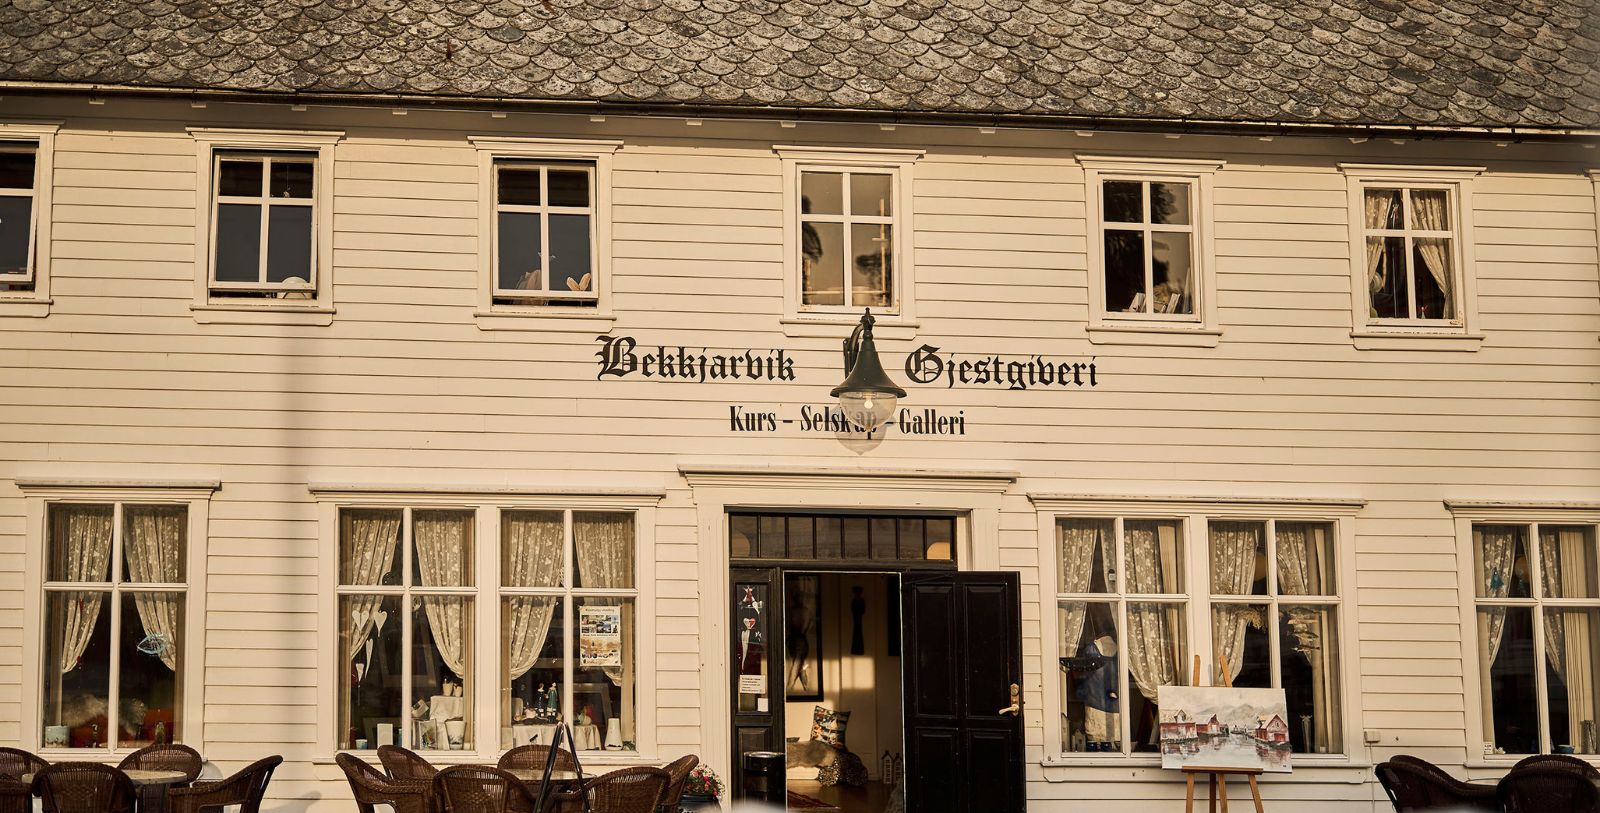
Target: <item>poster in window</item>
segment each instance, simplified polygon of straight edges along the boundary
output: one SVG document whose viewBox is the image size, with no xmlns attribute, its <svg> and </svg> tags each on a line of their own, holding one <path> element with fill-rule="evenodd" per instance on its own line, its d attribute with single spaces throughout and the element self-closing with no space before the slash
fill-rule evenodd
<svg viewBox="0 0 1600 813">
<path fill-rule="evenodd" d="M 617 605 L 590 606 L 579 607 L 580 649 L 580 667 L 622 667 L 621 650 L 621 606 Z"/>
</svg>

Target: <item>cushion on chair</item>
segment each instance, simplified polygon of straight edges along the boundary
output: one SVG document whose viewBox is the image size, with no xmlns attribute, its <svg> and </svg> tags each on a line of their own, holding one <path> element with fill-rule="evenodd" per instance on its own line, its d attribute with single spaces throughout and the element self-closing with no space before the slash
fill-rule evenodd
<svg viewBox="0 0 1600 813">
<path fill-rule="evenodd" d="M 814 707 L 813 724 L 811 731 L 811 738 L 841 750 L 845 748 L 845 732 L 851 712 L 832 710 L 819 705 Z"/>
</svg>

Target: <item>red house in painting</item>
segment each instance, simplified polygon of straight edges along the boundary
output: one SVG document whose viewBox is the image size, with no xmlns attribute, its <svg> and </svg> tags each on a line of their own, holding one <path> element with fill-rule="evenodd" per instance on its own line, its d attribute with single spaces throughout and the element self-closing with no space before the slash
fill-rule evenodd
<svg viewBox="0 0 1600 813">
<path fill-rule="evenodd" d="M 1285 744 L 1289 742 L 1289 734 L 1287 724 L 1278 714 L 1258 718 L 1258 725 L 1254 734 L 1255 739 L 1268 745 Z"/>
<path fill-rule="evenodd" d="M 1199 725 L 1198 732 L 1200 736 L 1206 736 L 1210 737 L 1219 736 L 1226 734 L 1226 727 L 1220 721 L 1214 713 L 1206 723 Z"/>
<path fill-rule="evenodd" d="M 1195 739 L 1196 735 L 1196 724 L 1185 711 L 1180 709 L 1176 712 L 1171 720 L 1165 720 L 1160 723 L 1160 737 L 1162 741 L 1183 740 Z"/>
</svg>

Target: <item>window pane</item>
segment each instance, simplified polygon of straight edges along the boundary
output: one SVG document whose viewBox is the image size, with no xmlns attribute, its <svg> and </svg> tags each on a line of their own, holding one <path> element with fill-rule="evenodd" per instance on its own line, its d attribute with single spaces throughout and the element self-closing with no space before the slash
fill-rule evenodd
<svg viewBox="0 0 1600 813">
<path fill-rule="evenodd" d="M 1149 594 L 1160 593 L 1173 594 L 1182 593 L 1184 589 L 1182 576 L 1183 562 L 1181 535 L 1182 523 L 1178 520 L 1126 520 L 1124 526 L 1127 579 L 1125 591 L 1129 593 Z"/>
<path fill-rule="evenodd" d="M 1103 218 L 1106 222 L 1137 223 L 1144 223 L 1143 208 L 1143 186 L 1142 182 L 1116 181 L 1108 181 L 1103 184 Z"/>
<path fill-rule="evenodd" d="M 625 512 L 573 512 L 573 528 L 576 556 L 574 567 L 574 587 L 617 589 L 635 587 L 635 530 L 633 513 Z"/>
<path fill-rule="evenodd" d="M 541 246 L 540 216 L 534 213 L 500 212 L 497 217 L 498 287 L 504 290 L 543 290 L 540 257 Z"/>
<path fill-rule="evenodd" d="M 415 711 L 426 709 L 425 719 L 434 723 L 434 748 L 441 750 L 472 749 L 474 740 L 472 679 L 473 601 L 467 596 L 415 596 L 413 602 L 411 669 L 412 673 L 412 696 L 408 705 Z M 374 741 L 374 746 L 387 743 L 381 735 Z M 419 732 L 413 732 L 413 744 L 420 741 Z M 392 735 L 395 744 L 401 743 L 397 732 Z"/>
<path fill-rule="evenodd" d="M 1597 665 L 1600 657 L 1600 608 L 1546 608 L 1544 617 L 1545 629 L 1546 678 L 1549 696 L 1550 740 L 1553 746 L 1571 745 L 1577 753 L 1600 754 L 1600 734 L 1597 730 L 1597 712 L 1600 708 L 1600 684 L 1597 680 Z"/>
<path fill-rule="evenodd" d="M 313 209 L 308 206 L 272 206 L 268 214 L 268 234 L 267 283 L 278 283 L 290 281 L 306 283 L 311 281 L 313 220 Z"/>
<path fill-rule="evenodd" d="M 185 596 L 175 592 L 131 592 L 122 594 L 119 677 L 118 747 L 141 747 L 158 741 L 169 742 L 181 739 L 177 726 L 181 723 L 183 625 Z"/>
<path fill-rule="evenodd" d="M 838 173 L 802 172 L 801 177 L 801 213 L 839 215 L 843 213 L 843 175 Z"/>
<path fill-rule="evenodd" d="M 875 559 L 894 559 L 898 557 L 895 527 L 896 523 L 894 518 L 871 518 L 870 533 L 871 557 Z M 791 520 L 790 525 L 792 530 L 795 523 Z"/>
<path fill-rule="evenodd" d="M 929 560 L 950 561 L 954 558 L 953 549 L 955 530 L 955 520 L 947 518 L 926 520 L 925 529 L 925 558 Z"/>
<path fill-rule="evenodd" d="M 892 226 L 881 224 L 859 224 L 851 226 L 851 240 L 854 257 L 852 268 L 852 305 L 863 307 L 887 307 L 890 303 L 893 280 L 893 242 Z"/>
<path fill-rule="evenodd" d="M 1290 727 L 1290 740 L 1294 751 L 1304 753 L 1340 753 L 1342 749 L 1339 673 L 1339 641 L 1335 609 L 1328 606 L 1281 605 L 1279 634 L 1281 686 L 1285 689 Z"/>
<path fill-rule="evenodd" d="M 857 517 L 844 518 L 843 531 L 844 557 L 849 559 L 870 558 L 870 552 L 868 530 L 868 519 Z"/>
<path fill-rule="evenodd" d="M 124 523 L 123 546 L 124 569 L 122 577 L 125 581 L 139 583 L 180 583 L 185 581 L 187 538 L 187 509 L 183 506 L 141 506 L 129 505 L 124 507 Z"/>
<path fill-rule="evenodd" d="M 338 631 L 339 639 L 339 725 L 341 749 L 374 749 L 378 747 L 379 725 L 398 727 L 406 717 L 402 695 L 403 671 L 406 667 L 402 657 L 403 618 L 399 596 L 347 595 L 339 597 Z"/>
<path fill-rule="evenodd" d="M 760 518 L 759 523 L 760 530 L 757 555 L 762 558 L 784 558 L 788 555 L 786 529 L 783 517 L 772 515 L 765 515 Z"/>
<path fill-rule="evenodd" d="M 815 518 L 806 516 L 792 516 L 787 519 L 787 546 L 792 557 L 799 558 L 815 558 L 815 542 L 814 538 Z M 890 531 L 887 537 L 887 543 L 890 547 L 887 558 L 895 558 L 895 536 L 893 532 L 893 520 L 889 520 Z M 874 535 L 874 549 L 876 550 L 880 541 L 875 530 Z"/>
<path fill-rule="evenodd" d="M 1593 526 L 1547 526 L 1540 526 L 1540 564 L 1542 575 L 1543 596 L 1551 598 L 1600 598 L 1600 570 L 1597 566 L 1597 551 Z"/>
<path fill-rule="evenodd" d="M 22 151 L 12 150 L 0 150 L 0 188 L 13 189 L 33 189 L 35 182 L 35 173 L 36 153 L 31 150 Z"/>
<path fill-rule="evenodd" d="M 548 196 L 550 206 L 585 207 L 590 205 L 589 184 L 589 173 L 582 171 L 550 169 L 548 173 Z"/>
<path fill-rule="evenodd" d="M 1060 547 L 1060 573 L 1058 590 L 1063 593 L 1103 593 L 1116 591 L 1115 573 L 1116 563 L 1113 545 L 1114 533 L 1113 521 L 1106 519 L 1062 519 L 1056 522 Z"/>
<path fill-rule="evenodd" d="M 1417 307 L 1416 318 L 1443 319 L 1454 318 L 1451 292 L 1453 285 L 1453 265 L 1451 240 L 1439 238 L 1415 238 L 1413 242 L 1412 266 L 1415 276 L 1415 287 Z"/>
<path fill-rule="evenodd" d="M 552 587 L 561 585 L 564 552 L 565 532 L 563 514 L 558 511 L 505 511 L 501 513 L 502 585 L 509 587 Z"/>
<path fill-rule="evenodd" d="M 1146 312 L 1144 291 L 1145 281 L 1143 236 L 1140 232 L 1106 229 L 1104 236 L 1104 261 L 1106 281 L 1105 307 L 1108 312 Z"/>
<path fill-rule="evenodd" d="M 261 206 L 250 204 L 220 204 L 217 209 L 215 260 L 215 279 L 220 282 L 258 282 L 260 273 L 261 231 Z"/>
<path fill-rule="evenodd" d="M 818 559 L 839 559 L 843 557 L 843 519 L 836 517 L 817 517 L 816 522 L 816 537 L 815 541 Z"/>
<path fill-rule="evenodd" d="M 1150 183 L 1152 222 L 1158 224 L 1177 224 L 1186 225 L 1191 224 L 1191 185 L 1187 183 Z"/>
<path fill-rule="evenodd" d="M 898 522 L 898 558 L 905 559 L 918 559 L 923 558 L 925 549 L 925 520 L 918 518 L 900 518 Z"/>
<path fill-rule="evenodd" d="M 45 654 L 43 682 L 43 741 L 46 747 L 105 747 L 109 741 L 108 723 L 110 668 L 111 607 L 109 593 L 86 592 L 47 592 L 45 599 Z"/>
<path fill-rule="evenodd" d="M 755 545 L 759 534 L 757 517 L 749 515 L 729 515 L 730 548 L 730 558 L 747 558 L 755 555 Z"/>
<path fill-rule="evenodd" d="M 32 197 L 0 197 L 0 274 L 26 273 L 29 269 L 29 249 L 32 231 L 31 222 L 33 201 Z"/>
<path fill-rule="evenodd" d="M 402 580 L 402 563 L 400 557 L 402 511 L 396 510 L 349 509 L 341 512 L 340 555 L 340 585 L 400 585 Z"/>
<path fill-rule="evenodd" d="M 1412 219 L 1410 229 L 1442 231 L 1451 229 L 1448 202 L 1448 192 L 1441 189 L 1419 189 L 1410 191 Z"/>
<path fill-rule="evenodd" d="M 275 198 L 312 199 L 314 194 L 314 163 L 306 161 L 293 161 L 273 160 L 269 186 L 269 196 Z"/>
<path fill-rule="evenodd" d="M 1210 589 L 1213 594 L 1226 595 L 1264 595 L 1268 594 L 1265 524 L 1258 522 L 1236 522 L 1210 521 L 1209 528 L 1210 562 Z"/>
<path fill-rule="evenodd" d="M 589 292 L 595 290 L 592 259 L 589 215 L 553 214 L 549 216 L 550 238 L 549 242 L 551 273 L 550 278 L 551 290 L 558 293 L 577 292 Z"/>
<path fill-rule="evenodd" d="M 498 170 L 498 202 L 502 204 L 535 206 L 540 204 L 540 171 L 535 167 L 518 167 L 500 166 Z"/>
<path fill-rule="evenodd" d="M 501 745 L 505 748 L 533 743 L 550 745 L 556 725 L 560 722 L 564 638 L 563 627 L 564 600 L 556 597 L 517 596 L 503 598 L 501 606 L 502 719 L 510 720 L 509 731 L 501 730 Z"/>
<path fill-rule="evenodd" d="M 802 287 L 804 305 L 844 305 L 843 225 L 838 223 L 803 222 L 801 226 L 802 234 Z"/>
<path fill-rule="evenodd" d="M 1131 602 L 1127 606 L 1127 626 L 1124 645 L 1127 654 L 1129 693 L 1128 713 L 1133 724 L 1132 750 L 1153 752 L 1159 749 L 1155 729 L 1158 718 L 1157 690 L 1160 685 L 1188 685 L 1190 679 L 1186 645 L 1186 628 L 1183 605 Z"/>
<path fill-rule="evenodd" d="M 1493 745 L 1500 753 L 1515 754 L 1539 753 L 1539 741 L 1532 620 L 1532 609 L 1527 607 L 1480 607 L 1477 613 L 1477 640 L 1485 743 Z"/>
<path fill-rule="evenodd" d="M 1121 732 L 1119 694 L 1119 671 L 1115 605 L 1111 603 L 1063 602 L 1058 609 L 1059 629 L 1063 632 L 1059 653 L 1062 679 L 1061 688 L 1063 701 L 1062 740 L 1067 752 L 1117 752 L 1121 750 Z"/>
<path fill-rule="evenodd" d="M 1478 525 L 1473 527 L 1473 539 L 1475 563 L 1474 586 L 1476 596 L 1484 598 L 1527 598 L 1532 596 L 1528 560 L 1527 527 L 1514 525 Z"/>
<path fill-rule="evenodd" d="M 1403 211 L 1399 190 L 1391 189 L 1367 189 L 1364 198 L 1364 223 L 1367 228 L 1378 229 L 1403 229 Z"/>
<path fill-rule="evenodd" d="M 262 197 L 263 193 L 263 162 L 259 160 L 225 160 L 220 163 L 219 172 L 219 193 L 224 196 Z"/>
<path fill-rule="evenodd" d="M 1371 299 L 1371 316 L 1375 318 L 1410 318 L 1409 294 L 1406 279 L 1407 268 L 1404 237 L 1368 237 L 1367 242 L 1367 263 L 1368 283 Z"/>
<path fill-rule="evenodd" d="M 413 515 L 413 541 L 412 584 L 420 586 L 469 586 L 473 585 L 473 535 L 474 515 L 472 511 L 414 510 Z"/>
<path fill-rule="evenodd" d="M 109 505 L 57 505 L 50 505 L 50 530 L 47 580 L 55 582 L 110 582 L 110 561 L 113 532 L 113 507 Z"/>
<path fill-rule="evenodd" d="M 893 177 L 887 174 L 858 173 L 850 175 L 852 216 L 893 216 L 892 199 Z"/>
<path fill-rule="evenodd" d="M 731 633 L 732 661 L 736 675 L 741 676 L 737 683 L 738 710 L 742 712 L 770 711 L 768 669 L 767 644 L 776 628 L 772 616 L 768 611 L 769 586 L 762 582 L 735 584 L 731 597 L 733 602 L 732 613 L 734 621 Z M 758 676 L 760 680 L 745 680 L 741 678 Z"/>
<path fill-rule="evenodd" d="M 573 676 L 573 722 L 579 743 L 592 743 L 596 750 L 617 732 L 614 741 L 620 741 L 623 750 L 635 750 L 636 665 L 633 639 L 636 626 L 636 610 L 633 598 L 587 597 L 578 599 L 576 621 L 578 630 L 577 661 Z M 586 737 L 583 726 L 596 726 Z"/>
<path fill-rule="evenodd" d="M 1308 523 L 1279 521 L 1276 525 L 1278 594 L 1283 595 L 1331 596 L 1336 594 L 1334 554 L 1334 526 L 1329 523 Z"/>
<path fill-rule="evenodd" d="M 1193 263 L 1191 249 L 1191 234 L 1153 232 L 1151 236 L 1152 271 L 1154 283 L 1152 313 L 1189 314 L 1194 313 Z"/>
<path fill-rule="evenodd" d="M 1230 681 L 1235 687 L 1271 688 L 1271 662 L 1270 631 L 1267 625 L 1272 614 L 1268 605 L 1240 604 L 1214 604 L 1212 610 L 1212 660 L 1213 666 L 1212 685 L 1223 685 Z M 1221 673 L 1225 662 L 1229 673 L 1226 681 Z"/>
</svg>

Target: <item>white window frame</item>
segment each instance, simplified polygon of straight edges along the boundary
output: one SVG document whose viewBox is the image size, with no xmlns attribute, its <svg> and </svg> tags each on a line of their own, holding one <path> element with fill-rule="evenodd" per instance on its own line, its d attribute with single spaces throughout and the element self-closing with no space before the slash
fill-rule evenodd
<svg viewBox="0 0 1600 813">
<path fill-rule="evenodd" d="M 1124 520 L 1181 520 L 1186 594 L 1187 662 L 1181 665 L 1187 681 L 1196 654 L 1201 655 L 1203 684 L 1216 685 L 1217 664 L 1212 661 L 1209 555 L 1209 522 L 1219 521 L 1328 523 L 1334 526 L 1336 615 L 1339 628 L 1339 723 L 1344 752 L 1337 754 L 1296 753 L 1296 766 L 1341 766 L 1358 764 L 1365 759 L 1360 726 L 1360 664 L 1355 642 L 1355 517 L 1365 502 L 1355 499 L 1235 498 L 1030 494 L 1037 514 L 1040 551 L 1041 619 L 1043 687 L 1041 702 L 1044 743 L 1041 765 L 1059 782 L 1072 775 L 1057 772 L 1065 768 L 1089 765 L 1159 767 L 1160 753 L 1134 752 L 1107 755 L 1101 752 L 1066 752 L 1059 722 L 1066 706 L 1058 688 L 1057 643 L 1061 634 L 1056 607 L 1061 600 L 1120 600 L 1117 594 L 1058 594 L 1059 570 L 1056 522 L 1063 519 L 1115 519 L 1119 541 Z M 1256 605 L 1268 603 L 1269 596 L 1230 596 L 1226 599 L 1253 599 Z M 1123 715 L 1123 749 L 1130 749 L 1127 715 Z M 1146 597 L 1135 594 L 1125 600 L 1146 601 Z M 1118 682 L 1128 683 L 1125 668 Z M 1122 685 L 1121 692 L 1137 690 Z"/>
<path fill-rule="evenodd" d="M 22 642 L 23 683 L 19 743 L 51 761 L 72 760 L 115 761 L 137 749 L 130 747 L 87 749 L 43 748 L 43 684 L 46 668 L 43 616 L 47 594 L 45 564 L 51 505 L 114 505 L 114 555 L 119 555 L 124 505 L 177 505 L 187 509 L 184 594 L 183 721 L 179 742 L 205 752 L 204 676 L 206 663 L 206 571 L 210 496 L 221 486 L 215 481 L 74 480 L 47 478 L 18 478 L 16 486 L 24 492 L 29 538 L 24 570 L 24 617 L 31 620 Z M 113 648 L 110 684 L 114 698 L 117 681 L 116 652 Z M 93 584 L 94 589 L 111 589 L 113 595 L 121 595 L 114 582 Z M 141 585 L 128 593 L 141 589 L 171 590 L 175 585 Z M 113 567 L 120 567 L 120 561 L 113 559 Z M 120 613 L 119 606 L 106 609 Z"/>
<path fill-rule="evenodd" d="M 500 536 L 502 511 L 632 512 L 635 523 L 635 590 L 623 591 L 635 600 L 636 750 L 582 752 L 584 764 L 656 764 L 659 738 L 655 697 L 657 677 L 655 558 L 656 510 L 665 492 L 604 487 L 529 489 L 494 487 L 439 487 L 374 484 L 313 484 L 308 487 L 319 504 L 319 618 L 337 619 L 340 512 L 350 509 L 475 510 L 473 587 L 461 589 L 474 597 L 473 680 L 474 747 L 470 750 L 428 751 L 430 760 L 440 763 L 494 763 L 500 755 L 500 728 L 510 722 L 500 719 L 500 596 L 503 589 L 519 592 L 520 588 L 500 588 Z M 335 628 L 325 619 L 319 629 L 317 696 L 318 722 L 314 763 L 332 763 L 339 744 L 337 696 L 339 670 Z M 572 714 L 570 692 L 563 691 L 562 704 L 568 720 Z M 610 593 L 615 591 L 579 589 L 577 595 Z M 371 757 L 373 750 L 348 752 Z M 570 515 L 567 523 L 568 545 L 570 541 Z"/>
<path fill-rule="evenodd" d="M 1221 160 L 1077 155 L 1076 160 L 1083 169 L 1087 236 L 1086 254 L 1090 320 L 1086 330 L 1092 343 L 1195 347 L 1216 347 L 1222 334 L 1217 321 L 1216 269 L 1214 231 L 1214 175 L 1227 164 Z M 1106 311 L 1104 234 L 1107 227 L 1144 233 L 1147 281 L 1151 273 L 1150 232 L 1190 232 L 1195 304 L 1193 314 L 1161 314 Z M 1105 182 L 1138 182 L 1144 185 L 1145 217 L 1148 222 L 1148 184 L 1153 183 L 1187 183 L 1191 188 L 1191 223 L 1187 225 L 1109 223 L 1105 220 L 1103 190 Z M 1147 301 L 1153 289 L 1153 281 L 1147 290 Z"/>
<path fill-rule="evenodd" d="M 33 199 L 30 228 L 29 271 L 24 275 L 0 275 L 0 282 L 12 284 L 32 282 L 31 290 L 0 291 L 0 316 L 47 316 L 52 302 L 50 294 L 52 242 L 53 182 L 55 139 L 60 127 L 59 123 L 36 122 L 32 123 L 0 121 L 0 149 L 19 148 L 31 149 L 35 156 L 34 184 L 30 194 Z M 0 190 L 0 194 L 10 195 L 12 190 Z"/>
<path fill-rule="evenodd" d="M 875 332 L 883 338 L 910 338 L 918 327 L 913 236 L 914 166 L 925 154 L 924 150 L 848 148 L 780 145 L 772 148 L 780 160 L 783 193 L 784 313 L 780 322 L 787 336 L 844 337 L 858 322 L 866 306 L 849 305 L 850 269 L 846 266 L 846 304 L 838 306 L 806 305 L 803 300 L 800 254 L 801 234 L 800 176 L 802 172 L 825 172 L 847 174 L 888 174 L 893 178 L 893 211 L 888 217 L 805 214 L 805 220 L 848 223 L 885 223 L 893 227 L 891 256 L 895 259 L 891 280 L 890 308 L 874 308 Z"/>
<path fill-rule="evenodd" d="M 479 223 L 478 295 L 475 316 L 478 328 L 487 330 L 574 331 L 608 332 L 615 319 L 613 311 L 613 256 L 612 174 L 614 154 L 624 146 L 622 140 L 592 140 L 472 136 L 468 138 L 478 155 Z M 555 291 L 532 298 L 557 299 L 593 299 L 594 307 L 500 303 L 494 301 L 509 294 L 498 290 L 498 175 L 495 168 L 498 161 L 572 163 L 582 162 L 591 165 L 591 201 L 587 212 L 591 217 L 592 294 L 587 296 Z M 519 209 L 550 209 L 541 197 L 541 207 L 515 207 Z M 546 287 L 551 276 L 545 268 Z M 563 208 L 556 213 L 580 210 Z M 548 242 L 548 228 L 541 237 Z M 526 296 L 529 292 L 508 292 Z"/>
<path fill-rule="evenodd" d="M 331 325 L 333 312 L 333 229 L 335 149 L 344 134 L 340 131 L 279 131 L 190 127 L 188 131 L 195 142 L 197 172 L 195 290 L 191 310 L 198 323 L 314 325 Z M 216 209 L 220 162 L 227 152 L 254 155 L 276 154 L 294 158 L 311 158 L 314 164 L 312 281 L 306 286 L 260 283 L 214 283 Z M 274 292 L 278 296 L 255 298 L 213 295 L 227 290 Z M 282 205 L 290 199 L 271 198 L 272 205 Z M 261 261 L 264 265 L 267 245 L 263 240 Z M 263 224 L 268 213 L 263 205 Z M 241 202 L 262 202 L 240 198 Z"/>
<path fill-rule="evenodd" d="M 1476 553 L 1471 532 L 1475 525 L 1514 525 L 1528 528 L 1530 552 L 1538 543 L 1538 525 L 1588 525 L 1595 529 L 1596 539 L 1600 541 L 1600 504 L 1461 500 L 1445 501 L 1455 523 L 1461 612 L 1463 681 L 1466 686 L 1466 716 L 1467 765 L 1507 768 L 1528 754 L 1486 754 L 1481 744 L 1483 727 L 1481 666 L 1475 642 L 1477 634 L 1477 609 L 1480 604 L 1534 607 L 1534 656 L 1540 753 L 1552 753 L 1549 731 L 1549 702 L 1545 662 L 1542 609 L 1546 607 L 1575 607 L 1590 608 L 1600 606 L 1600 599 L 1555 599 L 1541 597 L 1543 587 L 1536 555 L 1529 578 L 1536 596 L 1529 598 L 1484 599 L 1477 596 L 1475 576 Z M 1600 755 L 1578 753 L 1579 757 L 1600 765 Z"/>
<path fill-rule="evenodd" d="M 261 249 L 258 258 L 257 279 L 249 282 L 226 282 L 215 279 L 216 267 L 215 251 L 211 252 L 210 291 L 277 292 L 285 298 L 298 294 L 314 297 L 317 291 L 317 257 L 320 247 L 317 238 L 315 221 L 319 208 L 314 194 L 318 171 L 316 156 L 302 153 L 229 151 L 215 150 L 213 154 L 210 240 L 215 246 L 219 208 L 225 204 L 242 204 L 259 206 L 261 210 L 258 236 Z M 276 207 L 310 208 L 313 212 L 310 267 L 311 279 L 303 283 L 267 282 L 268 265 L 269 227 L 271 210 Z M 269 195 L 272 166 L 282 163 L 309 164 L 313 169 L 313 198 L 276 198 Z M 224 196 L 220 188 L 221 164 L 231 162 L 260 162 L 262 169 L 262 193 L 254 196 Z"/>
<path fill-rule="evenodd" d="M 599 294 L 595 284 L 598 273 L 595 251 L 598 247 L 594 225 L 594 193 L 595 167 L 590 164 L 570 164 L 565 166 L 553 161 L 513 161 L 503 158 L 497 160 L 493 175 L 495 216 L 491 222 L 494 233 L 494 255 L 491 266 L 496 270 L 490 283 L 494 286 L 493 296 L 496 300 L 509 298 L 566 300 L 593 303 L 588 307 L 598 307 Z M 505 212 L 537 215 L 540 220 L 540 246 L 542 289 L 504 289 L 499 286 L 499 214 Z M 549 249 L 550 236 L 549 219 L 552 214 L 569 214 L 584 215 L 590 218 L 589 238 L 590 246 L 590 288 L 586 291 L 563 291 L 551 287 L 553 257 Z M 500 169 L 507 165 L 523 164 L 523 171 L 536 169 L 539 176 L 540 204 L 509 204 L 499 201 Z M 589 205 L 584 207 L 556 206 L 549 202 L 548 177 L 551 170 L 584 173 L 589 189 Z"/>
<path fill-rule="evenodd" d="M 1405 349 L 1410 350 L 1476 351 L 1484 338 L 1478 327 L 1477 294 L 1473 229 L 1473 179 L 1484 171 L 1484 167 L 1452 166 L 1418 166 L 1340 163 L 1338 167 L 1346 177 L 1350 243 L 1352 341 L 1359 350 Z M 1411 237 L 1429 237 L 1435 233 L 1412 230 L 1372 230 L 1365 225 L 1365 191 L 1369 188 L 1407 190 L 1401 197 L 1409 210 L 1409 189 L 1446 190 L 1453 230 L 1437 234 L 1452 239 L 1454 319 L 1377 318 L 1372 316 L 1366 265 L 1366 240 L 1368 236 L 1406 236 L 1408 246 Z M 1407 286 L 1414 284 L 1408 276 Z"/>
</svg>

